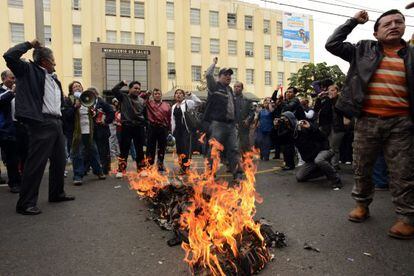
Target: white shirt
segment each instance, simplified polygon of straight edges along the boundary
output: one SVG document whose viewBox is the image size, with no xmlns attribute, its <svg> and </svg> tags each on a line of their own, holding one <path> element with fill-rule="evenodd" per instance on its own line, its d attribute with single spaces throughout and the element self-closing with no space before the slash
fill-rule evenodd
<svg viewBox="0 0 414 276">
<path fill-rule="evenodd" d="M 54 115 L 58 116 L 62 116 L 61 111 L 61 92 L 59 87 L 55 80 L 52 78 L 53 74 L 49 74 L 46 70 L 47 69 L 42 68 L 45 72 L 45 83 L 43 101 L 42 113 Z"/>
<path fill-rule="evenodd" d="M 11 114 L 13 121 L 18 121 L 15 118 L 15 98 L 13 98 L 11 102 Z M 2 88 L 6 91 L 0 95 L 0 97 L 4 96 L 7 93 L 12 93 L 10 89 L 3 84 Z"/>
<path fill-rule="evenodd" d="M 88 108 L 82 105 L 81 105 L 79 109 L 80 118 L 80 122 L 81 134 L 90 134 L 90 126 L 88 113 Z"/>
</svg>

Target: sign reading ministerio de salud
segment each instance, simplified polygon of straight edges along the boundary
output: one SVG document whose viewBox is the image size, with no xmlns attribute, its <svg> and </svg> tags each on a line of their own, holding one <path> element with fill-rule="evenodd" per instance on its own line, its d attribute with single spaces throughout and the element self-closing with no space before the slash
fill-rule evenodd
<svg viewBox="0 0 414 276">
<path fill-rule="evenodd" d="M 296 14 L 292 13 L 284 12 L 283 17 L 283 61 L 310 62 L 310 41 L 309 20 L 309 15 Z"/>
</svg>

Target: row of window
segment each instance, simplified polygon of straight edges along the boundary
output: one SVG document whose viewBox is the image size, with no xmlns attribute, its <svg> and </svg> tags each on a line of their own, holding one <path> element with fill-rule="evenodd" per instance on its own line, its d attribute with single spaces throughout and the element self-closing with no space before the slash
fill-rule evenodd
<svg viewBox="0 0 414 276">
<path fill-rule="evenodd" d="M 129 0 L 121 0 L 120 3 L 120 16 L 123 17 L 131 17 L 131 1 Z M 145 16 L 145 7 L 144 2 L 134 1 L 134 17 L 137 18 L 144 18 Z M 105 7 L 105 14 L 108 15 L 115 16 L 116 14 L 116 0 L 106 0 Z"/>
<path fill-rule="evenodd" d="M 120 0 L 120 17 L 131 17 L 131 0 Z M 134 18 L 145 18 L 145 6 L 144 2 L 134 1 Z M 192 8 L 190 10 L 190 23 L 193 25 L 200 25 L 201 22 L 200 17 L 200 9 Z M 116 0 L 106 0 L 105 13 L 106 15 L 115 16 L 116 14 Z M 219 11 L 209 11 L 209 21 L 210 27 L 219 27 Z M 237 28 L 237 13 L 227 13 L 227 24 L 229 28 Z M 166 5 L 166 15 L 167 19 L 174 20 L 174 3 L 167 0 Z M 244 24 L 245 30 L 253 30 L 253 26 L 254 20 L 253 16 L 246 15 L 244 18 Z M 271 25 L 270 20 L 265 19 L 263 22 L 263 33 L 270 33 L 271 29 Z M 276 27 L 277 35 L 282 35 L 282 22 L 278 21 Z"/>
<path fill-rule="evenodd" d="M 11 38 L 12 43 L 19 43 L 24 41 L 24 24 L 12 23 L 10 24 Z M 72 25 L 73 39 L 73 44 L 81 44 L 81 25 Z M 191 50 L 193 53 L 197 53 L 201 52 L 201 37 L 191 37 Z M 220 43 L 219 39 L 210 39 L 210 54 L 220 54 Z M 237 55 L 237 40 L 228 40 L 228 55 Z M 245 56 L 250 57 L 254 56 L 254 42 L 245 42 Z M 106 41 L 109 43 L 117 43 L 117 31 L 106 31 Z M 51 26 L 46 25 L 44 29 L 45 45 L 49 47 L 51 40 Z M 169 32 L 167 35 L 167 49 L 174 49 L 175 45 L 175 34 Z M 131 44 L 131 32 L 127 32 L 121 31 L 121 43 L 126 44 Z M 144 44 L 144 33 L 135 32 L 135 44 L 140 45 Z M 271 59 L 271 45 L 264 45 L 264 59 Z M 283 47 L 277 47 L 277 55 L 279 61 L 283 59 Z"/>
<path fill-rule="evenodd" d="M 8 5 L 9 7 L 18 8 L 23 8 L 23 0 L 8 0 Z M 81 3 L 79 2 L 82 0 L 72 0 L 72 9 L 75 10 L 80 10 Z M 43 0 L 43 9 L 46 11 L 50 11 L 50 0 Z"/>
</svg>

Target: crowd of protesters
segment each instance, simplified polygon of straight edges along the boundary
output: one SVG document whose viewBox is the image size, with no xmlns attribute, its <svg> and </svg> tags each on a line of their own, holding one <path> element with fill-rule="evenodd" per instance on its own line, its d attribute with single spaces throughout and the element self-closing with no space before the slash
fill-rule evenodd
<svg viewBox="0 0 414 276">
<path fill-rule="evenodd" d="M 137 172 L 148 166 L 155 166 L 160 173 L 166 170 L 164 163 L 167 144 L 174 140 L 180 166 L 178 174 L 187 175 L 193 151 L 202 151 L 212 165 L 210 141 L 216 140 L 223 146 L 222 161 L 233 175 L 233 185 L 239 185 L 243 175 L 241 163 L 244 153 L 255 147 L 260 150 L 260 160 L 270 162 L 272 150 L 276 159 L 284 158 L 283 171 L 294 170 L 298 183 L 322 176 L 326 177 L 335 191 L 343 188 L 339 173 L 341 163 L 350 164 L 353 159 L 356 182 L 352 194 L 357 203 L 349 215 L 351 221 L 362 222 L 368 218 L 374 190 L 373 181 L 382 182 L 381 189 L 389 182 L 399 218 L 388 234 L 393 237 L 404 239 L 414 238 L 413 176 L 411 166 L 413 162 L 413 140 L 412 103 L 413 99 L 412 68 L 406 69 L 412 63 L 413 51 L 401 38 L 405 29 L 405 17 L 397 10 L 391 10 L 378 17 L 374 27 L 376 41 L 368 41 L 355 45 L 343 42 L 354 27 L 369 21 L 366 11 L 359 12 L 336 30 L 326 44 L 326 50 L 352 63 L 343 89 L 329 79 L 314 81 L 312 97 L 299 97 L 299 87 L 288 87 L 285 92 L 279 86 L 271 96 L 257 103 L 243 96 L 243 83 L 236 82 L 231 86 L 233 70 L 225 67 L 220 69 L 217 78 L 213 75 L 219 58 L 215 58 L 206 71 L 207 89 L 207 101 L 203 102 L 193 93 L 179 89 L 175 90 L 172 106 L 162 99 L 162 92 L 156 88 L 151 91 L 141 91 L 141 84 L 136 79 L 130 82 L 122 81 L 113 87 L 111 104 L 107 103 L 94 86 L 85 90 L 80 82 L 74 81 L 68 86 L 68 96 L 64 96 L 62 87 L 54 72 L 55 62 L 52 50 L 41 46 L 37 40 L 18 44 L 3 54 L 9 69 L 1 72 L 0 103 L 0 144 L 3 160 L 6 166 L 10 191 L 19 194 L 16 211 L 25 215 L 36 215 L 42 212 L 37 206 L 39 186 L 49 160 L 49 202 L 70 201 L 76 199 L 64 192 L 64 179 L 67 162 L 72 161 L 73 185 L 82 185 L 84 176 L 91 171 L 100 180 L 106 179 L 111 170 L 111 156 L 117 156 L 116 178 L 122 178 L 126 173 L 128 156 L 135 160 Z M 33 48 L 33 62 L 28 62 L 20 57 Z M 366 62 L 365 56 L 374 61 Z"/>
</svg>

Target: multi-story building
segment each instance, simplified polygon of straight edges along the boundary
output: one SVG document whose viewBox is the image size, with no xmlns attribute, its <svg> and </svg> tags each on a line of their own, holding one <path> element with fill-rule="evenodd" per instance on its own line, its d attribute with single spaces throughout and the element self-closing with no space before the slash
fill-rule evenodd
<svg viewBox="0 0 414 276">
<path fill-rule="evenodd" d="M 43 0 L 44 12 L 44 30 L 45 44 L 54 50 L 58 75 L 65 87 L 73 80 L 80 80 L 86 87 L 92 85 L 102 90 L 107 90 L 120 80 L 140 80 L 144 89 L 159 87 L 165 92 L 177 86 L 189 90 L 194 90 L 202 79 L 204 70 L 211 64 L 213 57 L 217 56 L 219 60 L 218 67 L 234 67 L 234 78 L 245 83 L 245 90 L 254 93 L 260 97 L 271 95 L 275 87 L 279 84 L 287 85 L 289 76 L 303 66 L 302 62 L 283 61 L 282 24 L 282 11 L 261 8 L 257 5 L 233 0 L 59 0 Z M 35 38 L 35 0 L 0 0 L 0 31 L 3 35 L 0 41 L 0 52 L 5 52 L 11 45 Z M 310 38 L 313 42 L 313 25 L 310 19 Z M 310 61 L 313 61 L 313 45 L 310 45 Z M 1 68 L 5 68 L 5 62 L 1 58 L 0 63 Z"/>
</svg>

